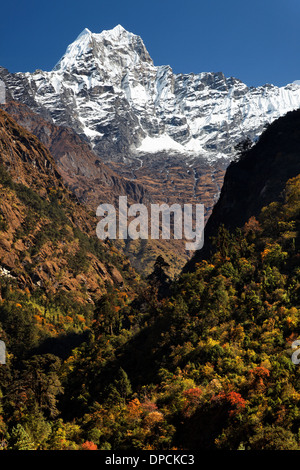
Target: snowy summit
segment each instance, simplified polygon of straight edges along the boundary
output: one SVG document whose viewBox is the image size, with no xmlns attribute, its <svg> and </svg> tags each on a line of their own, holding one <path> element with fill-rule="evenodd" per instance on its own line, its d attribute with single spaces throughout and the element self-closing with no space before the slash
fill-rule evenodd
<svg viewBox="0 0 300 470">
<path fill-rule="evenodd" d="M 55 123 L 73 127 L 77 133 L 84 135 L 98 153 L 123 158 L 140 158 L 145 154 L 153 155 L 163 152 L 173 152 L 187 159 L 201 157 L 208 161 L 223 159 L 230 161 L 233 157 L 235 144 L 246 137 L 253 139 L 258 137 L 267 123 L 300 106 L 300 81 L 280 88 L 272 85 L 249 87 L 236 78 L 226 77 L 221 73 L 174 74 L 169 65 L 155 66 L 141 38 L 118 25 L 114 29 L 93 33 L 87 28 L 68 46 L 65 53 L 52 71 L 37 71 L 33 73 L 18 74 L 11 92 L 22 101 L 30 100 L 39 112 L 50 114 Z"/>
</svg>

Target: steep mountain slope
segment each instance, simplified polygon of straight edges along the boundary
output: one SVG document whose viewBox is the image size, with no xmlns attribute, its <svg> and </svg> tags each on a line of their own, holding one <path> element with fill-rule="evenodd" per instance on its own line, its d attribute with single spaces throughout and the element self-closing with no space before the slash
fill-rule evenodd
<svg viewBox="0 0 300 470">
<path fill-rule="evenodd" d="M 98 221 L 94 215 L 89 212 L 65 186 L 49 151 L 41 144 L 37 138 L 15 123 L 8 114 L 0 109 L 0 153 L 1 173 L 0 180 L 1 202 L 0 217 L 1 221 L 0 234 L 0 265 L 2 275 L 12 277 L 21 285 L 30 289 L 42 288 L 55 295 L 62 291 L 71 293 L 79 301 L 85 303 L 94 302 L 106 292 L 107 285 L 118 286 L 127 289 L 130 282 L 134 284 L 136 275 L 126 259 L 113 247 L 98 240 L 95 234 L 96 225 Z"/>
<path fill-rule="evenodd" d="M 229 166 L 220 198 L 206 227 L 208 242 L 223 222 L 229 230 L 219 232 L 215 251 L 204 259 L 200 252 L 192 262 L 201 261 L 193 272 L 184 273 L 171 287 L 168 297 L 160 298 L 154 285 L 149 284 L 137 295 L 130 295 L 137 279 L 129 264 L 110 243 L 104 244 L 91 236 L 95 231 L 96 220 L 65 186 L 51 155 L 38 139 L 16 123 L 6 112 L 0 111 L 0 336 L 7 346 L 7 364 L 0 367 L 0 437 L 2 450 L 106 450 L 120 451 L 145 450 L 168 451 L 174 449 L 195 450 L 299 450 L 299 403 L 300 397 L 299 364 L 291 359 L 300 355 L 294 344 L 299 339 L 300 309 L 299 231 L 300 227 L 300 111 L 292 112 L 270 125 L 256 145 Z M 236 232 L 254 215 L 258 218 Z M 76 336 L 75 345 L 70 332 Z"/>
<path fill-rule="evenodd" d="M 141 38 L 119 26 L 96 35 L 86 28 L 68 48 L 53 70 L 12 74 L 0 67 L 0 78 L 5 82 L 8 104 L 12 99 L 18 102 L 18 106 L 9 104 L 6 109 L 45 143 L 54 155 L 60 172 L 77 195 L 94 210 L 100 202 L 110 202 L 114 195 L 126 193 L 134 201 L 161 203 L 203 203 L 207 220 L 219 196 L 227 166 L 234 157 L 236 144 L 245 138 L 257 139 L 266 125 L 287 112 L 298 108 L 300 103 L 300 85 L 296 82 L 281 88 L 269 84 L 256 88 L 248 87 L 236 78 L 226 78 L 222 73 L 174 74 L 170 66 L 155 66 Z M 154 252 L 147 243 L 129 241 L 123 249 L 140 270 L 148 274 L 157 255 L 166 252 L 177 273 L 192 254 L 186 252 L 182 243 L 154 242 Z M 23 104 L 42 117 L 38 125 L 35 117 L 31 119 Z M 98 201 L 102 193 L 107 200 Z M 116 174 L 121 175 L 126 181 L 117 178 Z"/>
<path fill-rule="evenodd" d="M 300 309 L 299 231 L 300 227 L 300 175 L 287 181 L 282 200 L 265 207 L 258 216 L 257 223 L 231 235 L 224 230 L 218 237 L 217 249 L 210 258 L 199 263 L 195 271 L 181 276 L 172 286 L 168 297 L 158 298 L 150 285 L 132 305 L 118 312 L 125 326 L 128 316 L 138 319 L 139 328 L 134 335 L 127 334 L 124 342 L 124 330 L 114 329 L 108 334 L 103 325 L 103 316 L 112 314 L 115 305 L 102 305 L 96 315 L 91 340 L 74 352 L 66 364 L 67 378 L 63 404 L 67 419 L 79 425 L 85 439 L 89 439 L 101 449 L 128 450 L 136 449 L 151 450 L 181 449 L 188 450 L 299 450 L 299 402 L 300 396 L 299 365 L 300 349 L 296 349 L 299 339 Z"/>
<path fill-rule="evenodd" d="M 8 96 L 27 105 L 45 118 L 61 125 L 71 127 L 89 142 L 96 154 L 121 174 L 142 183 L 160 201 L 194 202 L 195 198 L 205 204 L 208 215 L 219 194 L 225 169 L 235 153 L 234 146 L 247 136 L 254 140 L 259 136 L 265 125 L 289 111 L 298 108 L 300 103 L 300 86 L 296 83 L 280 88 L 268 84 L 257 88 L 248 87 L 237 78 L 226 78 L 222 73 L 174 74 L 170 66 L 155 66 L 141 38 L 118 25 L 114 29 L 97 34 L 85 29 L 67 49 L 64 55 L 51 72 L 38 70 L 33 73 L 10 74 L 6 69 L 0 69 L 0 77 L 6 84 Z"/>
<path fill-rule="evenodd" d="M 205 240 L 203 249 L 196 253 L 192 259 L 188 262 L 184 269 L 186 271 L 193 269 L 198 261 L 208 256 L 212 248 L 212 237 L 216 236 L 218 228 L 222 225 L 231 231 L 238 227 L 242 227 L 252 217 L 256 217 L 263 207 L 274 201 L 281 201 L 284 197 L 283 191 L 288 180 L 300 174 L 300 110 L 289 113 L 272 123 L 264 132 L 255 146 L 241 154 L 239 160 L 231 163 L 227 169 L 220 197 L 214 208 L 205 228 Z"/>
<path fill-rule="evenodd" d="M 144 187 L 121 177 L 102 162 L 92 150 L 87 141 L 81 138 L 69 127 L 58 126 L 46 120 L 39 115 L 35 113 L 26 105 L 12 101 L 7 102 L 7 103 L 0 105 L 18 124 L 37 137 L 42 144 L 49 150 L 55 161 L 58 170 L 64 181 L 82 202 L 89 205 L 94 211 L 100 203 L 105 202 L 115 203 L 119 195 L 127 195 L 130 202 L 140 202 L 147 199 L 145 192 Z"/>
<path fill-rule="evenodd" d="M 99 203 L 113 203 L 118 209 L 119 197 L 126 195 L 129 203 L 144 203 L 149 207 L 150 202 L 159 201 L 159 192 L 151 188 L 147 191 L 143 185 L 127 178 L 122 177 L 103 163 L 92 150 L 87 142 L 80 137 L 70 128 L 56 125 L 46 120 L 25 105 L 10 101 L 0 106 L 7 112 L 23 127 L 34 134 L 48 149 L 54 157 L 58 171 L 62 177 L 64 182 L 87 207 L 95 213 Z M 129 257 L 133 266 L 141 273 L 147 275 L 151 273 L 155 259 L 159 255 L 165 256 L 170 265 L 170 274 L 172 275 L 179 272 L 188 259 L 183 243 L 179 240 L 174 241 L 156 240 L 146 241 L 132 240 L 128 239 L 124 242 L 116 241 L 115 245 Z M 155 188 L 155 181 L 152 186 Z"/>
</svg>

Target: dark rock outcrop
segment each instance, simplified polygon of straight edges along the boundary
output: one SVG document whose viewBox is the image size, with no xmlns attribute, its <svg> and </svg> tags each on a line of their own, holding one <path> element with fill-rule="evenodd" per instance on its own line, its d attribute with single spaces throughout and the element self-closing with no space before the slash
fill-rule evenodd
<svg viewBox="0 0 300 470">
<path fill-rule="evenodd" d="M 257 217 L 263 208 L 274 201 L 281 201 L 287 180 L 300 174 L 300 110 L 289 113 L 285 116 L 277 120 L 266 129 L 255 146 L 241 155 L 238 161 L 232 162 L 227 169 L 220 197 L 214 208 L 205 228 L 204 245 L 185 266 L 184 271 L 190 271 L 194 269 L 197 262 L 208 257 L 212 249 L 211 238 L 216 235 L 218 228 L 222 225 L 230 231 L 243 226 L 252 216 Z"/>
</svg>

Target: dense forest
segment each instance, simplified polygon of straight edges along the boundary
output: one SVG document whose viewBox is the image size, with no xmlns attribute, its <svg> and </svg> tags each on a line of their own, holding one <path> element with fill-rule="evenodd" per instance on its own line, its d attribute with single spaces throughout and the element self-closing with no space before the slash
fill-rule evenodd
<svg viewBox="0 0 300 470">
<path fill-rule="evenodd" d="M 258 216 L 250 218 L 243 227 L 230 232 L 221 225 L 213 240 L 214 249 L 209 258 L 198 262 L 193 272 L 184 273 L 172 282 L 168 282 L 167 267 L 160 258 L 149 281 L 140 281 L 129 272 L 135 286 L 130 290 L 112 283 L 107 285 L 105 294 L 93 303 L 83 302 L 70 291 L 62 290 L 55 294 L 42 288 L 30 289 L 19 285 L 16 279 L 1 276 L 0 336 L 7 346 L 7 363 L 0 366 L 0 440 L 2 449 L 27 450 L 150 450 L 189 449 L 300 450 L 300 365 L 292 360 L 293 344 L 299 337 L 300 311 L 299 224 L 300 196 L 300 176 L 288 180 L 282 201 L 272 203 L 263 208 Z M 81 258 L 68 257 L 70 270 L 89 272 L 85 254 L 91 248 L 82 234 L 81 245 L 86 249 Z M 45 232 L 39 242 L 40 249 L 54 234 Z M 1 184 L 9 186 L 11 182 L 3 172 Z M 5 220 L 1 219 L 0 231 L 4 232 L 7 228 Z M 32 196 L 26 200 L 27 205 L 38 203 Z M 93 245 L 94 254 L 102 258 L 104 248 L 98 253 Z M 21 192 L 21 186 L 11 186 L 11 190 Z"/>
</svg>

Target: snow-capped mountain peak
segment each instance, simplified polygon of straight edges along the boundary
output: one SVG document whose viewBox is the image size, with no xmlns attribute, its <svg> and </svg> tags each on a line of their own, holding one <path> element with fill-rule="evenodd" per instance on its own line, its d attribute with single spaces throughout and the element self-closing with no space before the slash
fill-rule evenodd
<svg viewBox="0 0 300 470">
<path fill-rule="evenodd" d="M 226 78 L 223 73 L 174 74 L 170 66 L 155 66 L 140 36 L 126 31 L 120 24 L 110 30 L 105 30 L 100 33 L 93 33 L 87 28 L 70 44 L 62 58 L 51 72 L 19 73 L 10 78 L 11 92 L 15 99 L 29 103 L 36 110 L 52 117 L 55 123 L 73 127 L 77 133 L 84 135 L 99 154 L 111 158 L 140 158 L 147 153 L 152 158 L 159 152 L 174 152 L 186 159 L 201 158 L 210 161 L 222 158 L 229 161 L 233 157 L 235 144 L 247 136 L 255 140 L 262 131 L 265 125 L 289 111 L 300 107 L 300 92 L 299 81 L 281 88 L 271 85 L 249 87 L 236 78 Z"/>
<path fill-rule="evenodd" d="M 53 70 L 61 71 L 66 70 L 76 62 L 83 54 L 87 53 L 89 48 L 92 35 L 91 31 L 86 27 L 78 36 L 74 42 L 69 45 L 64 55 L 55 66 Z"/>
<path fill-rule="evenodd" d="M 118 25 L 110 30 L 105 30 L 100 33 L 92 33 L 87 27 L 83 30 L 73 43 L 69 45 L 65 53 L 53 70 L 60 71 L 69 70 L 78 67 L 91 68 L 91 62 L 87 57 L 90 53 L 99 67 L 106 67 L 110 68 L 109 62 L 114 62 L 114 68 L 116 65 L 113 55 L 118 56 L 122 65 L 125 66 L 135 65 L 140 60 L 152 63 L 152 59 L 148 53 L 142 40 L 139 36 L 125 30 L 121 25 Z M 84 67 L 84 62 L 86 62 L 87 67 Z"/>
<path fill-rule="evenodd" d="M 123 36 L 125 36 L 129 37 L 134 36 L 134 34 L 130 32 L 127 31 L 122 25 L 118 24 L 118 25 L 113 28 L 113 29 L 108 30 L 104 30 L 99 34 L 102 36 L 106 37 L 110 37 L 114 39 L 118 39 Z"/>
<path fill-rule="evenodd" d="M 89 35 L 89 37 L 92 33 L 88 28 L 84 28 L 84 30 L 80 33 L 76 39 L 77 42 L 80 38 L 82 38 L 87 35 Z"/>
</svg>

